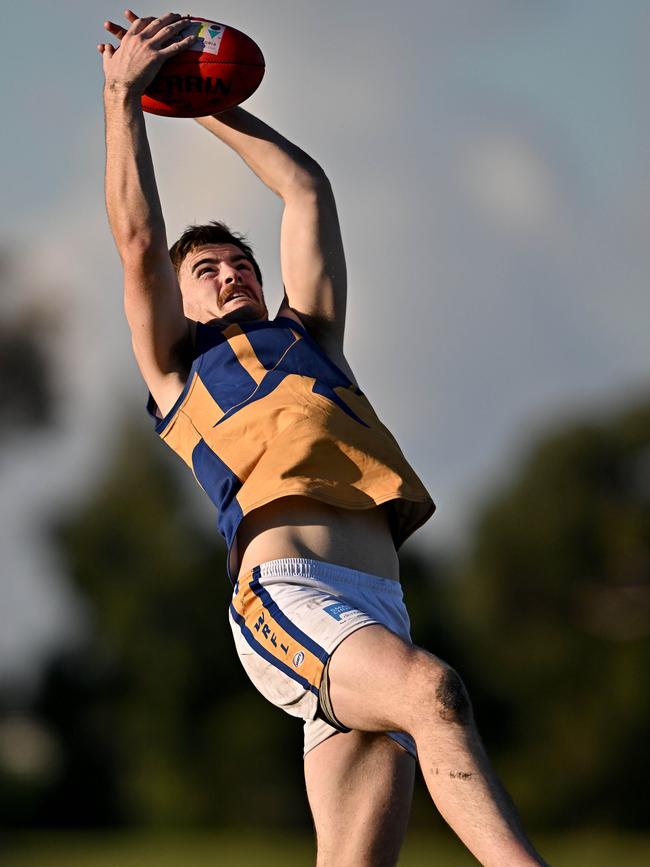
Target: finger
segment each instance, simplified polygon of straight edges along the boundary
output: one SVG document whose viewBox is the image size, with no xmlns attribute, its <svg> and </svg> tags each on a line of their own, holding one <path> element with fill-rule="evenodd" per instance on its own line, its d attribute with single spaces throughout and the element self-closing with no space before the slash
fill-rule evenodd
<svg viewBox="0 0 650 867">
<path fill-rule="evenodd" d="M 105 73 L 108 69 L 108 64 L 116 49 L 112 45 L 108 44 L 104 44 L 104 47 L 102 53 L 103 67 Z"/>
<path fill-rule="evenodd" d="M 149 43 L 153 48 L 162 47 L 166 47 L 172 40 L 177 41 L 181 33 L 188 28 L 188 21 L 185 19 L 179 19 L 163 27 L 149 39 Z"/>
<path fill-rule="evenodd" d="M 130 9 L 126 9 L 124 13 L 125 16 L 130 23 L 132 23 L 136 20 L 138 19 L 138 15 Z"/>
<path fill-rule="evenodd" d="M 156 35 L 163 28 L 174 22 L 182 20 L 180 15 L 171 12 L 154 19 L 141 31 L 143 36 L 146 38 L 150 38 Z"/>
<path fill-rule="evenodd" d="M 150 17 L 138 18 L 137 16 L 131 21 L 131 25 L 128 32 L 135 34 L 142 32 L 149 24 L 155 20 L 155 17 Z"/>
<path fill-rule="evenodd" d="M 121 40 L 127 32 L 126 28 L 123 27 L 113 22 L 109 21 L 105 21 L 103 25 L 105 29 L 109 31 L 112 35 Z"/>
<path fill-rule="evenodd" d="M 197 34 L 191 34 L 191 35 L 164 48 L 160 49 L 159 54 L 160 56 L 165 57 L 175 54 L 190 47 L 197 38 Z"/>
</svg>

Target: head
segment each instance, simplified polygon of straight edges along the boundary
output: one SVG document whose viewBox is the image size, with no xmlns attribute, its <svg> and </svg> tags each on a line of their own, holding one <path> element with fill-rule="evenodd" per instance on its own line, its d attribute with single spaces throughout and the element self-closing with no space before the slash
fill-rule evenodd
<svg viewBox="0 0 650 867">
<path fill-rule="evenodd" d="M 268 319 L 268 313 L 263 294 L 261 273 L 250 246 L 244 236 L 230 230 L 224 223 L 214 221 L 206 225 L 188 227 L 180 238 L 170 249 L 170 256 L 177 275 L 183 299 L 184 312 L 188 318 L 201 323 L 251 321 Z"/>
</svg>

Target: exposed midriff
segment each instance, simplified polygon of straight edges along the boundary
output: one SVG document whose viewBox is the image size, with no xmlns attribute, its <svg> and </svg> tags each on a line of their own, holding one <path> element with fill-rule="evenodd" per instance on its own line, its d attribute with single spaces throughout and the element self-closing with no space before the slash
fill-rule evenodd
<svg viewBox="0 0 650 867">
<path fill-rule="evenodd" d="M 240 523 L 237 534 L 238 573 L 245 573 L 253 567 L 269 560 L 296 557 L 319 560 L 395 580 L 399 580 L 399 562 L 389 524 L 387 503 L 367 509 L 340 508 L 306 496 L 287 496 L 276 499 L 246 515 Z"/>
</svg>

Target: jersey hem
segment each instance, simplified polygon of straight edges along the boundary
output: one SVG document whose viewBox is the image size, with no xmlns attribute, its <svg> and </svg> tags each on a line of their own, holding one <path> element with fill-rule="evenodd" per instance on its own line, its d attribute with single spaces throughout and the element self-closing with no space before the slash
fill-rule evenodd
<svg viewBox="0 0 650 867">
<path fill-rule="evenodd" d="M 349 503 L 349 501 L 318 495 L 308 488 L 298 488 L 280 492 L 255 502 L 247 511 L 242 513 L 243 518 L 256 509 L 284 496 L 298 495 L 302 494 L 327 504 L 354 510 L 366 510 L 393 500 L 404 500 L 409 502 L 426 503 L 431 499 L 428 495 L 409 495 L 394 493 L 378 498 L 374 498 L 372 503 L 358 505 Z M 435 511 L 435 504 L 431 501 L 433 505 Z M 362 491 L 367 496 L 366 492 Z"/>
</svg>

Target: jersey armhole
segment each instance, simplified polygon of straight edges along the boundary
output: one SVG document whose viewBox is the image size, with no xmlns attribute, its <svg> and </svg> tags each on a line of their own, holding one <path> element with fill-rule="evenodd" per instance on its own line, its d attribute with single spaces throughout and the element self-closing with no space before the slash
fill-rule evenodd
<svg viewBox="0 0 650 867">
<path fill-rule="evenodd" d="M 150 392 L 148 392 L 147 402 L 146 405 L 146 409 L 151 418 L 156 422 L 160 421 L 163 417 L 155 400 Z"/>
</svg>

